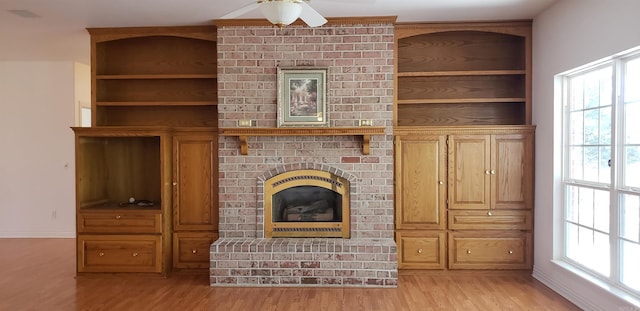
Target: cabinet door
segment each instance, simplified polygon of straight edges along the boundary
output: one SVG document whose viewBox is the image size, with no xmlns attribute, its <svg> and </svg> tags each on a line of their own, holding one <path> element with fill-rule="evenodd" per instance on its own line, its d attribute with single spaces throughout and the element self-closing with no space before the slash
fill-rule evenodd
<svg viewBox="0 0 640 311">
<path fill-rule="evenodd" d="M 491 135 L 450 135 L 448 142 L 448 159 L 449 205 L 449 209 L 489 209 L 491 196 L 491 171 L 490 167 L 491 153 Z"/>
<path fill-rule="evenodd" d="M 396 205 L 396 229 L 444 229 L 446 225 L 446 187 L 445 183 L 446 173 L 446 143 L 445 136 L 410 136 L 402 137 L 398 136 L 396 142 L 396 190 L 397 196 Z"/>
<path fill-rule="evenodd" d="M 218 226 L 217 191 L 217 166 L 215 165 L 217 157 L 217 141 L 215 135 L 200 135 L 178 135 L 174 137 L 174 195 L 174 230 L 178 231 L 185 230 L 203 230 L 216 231 Z"/>
<path fill-rule="evenodd" d="M 533 136 L 529 134 L 505 134 L 503 135 L 495 135 L 493 139 L 492 168 L 492 196 L 493 208 L 498 209 L 532 209 L 533 181 Z"/>
</svg>

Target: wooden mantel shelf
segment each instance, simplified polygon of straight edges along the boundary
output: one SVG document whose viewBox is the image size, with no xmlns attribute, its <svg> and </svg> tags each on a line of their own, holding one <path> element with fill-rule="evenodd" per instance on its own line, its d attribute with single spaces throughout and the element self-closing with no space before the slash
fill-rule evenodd
<svg viewBox="0 0 640 311">
<path fill-rule="evenodd" d="M 241 145 L 241 155 L 248 155 L 248 137 L 251 136 L 346 136 L 350 135 L 357 136 L 362 136 L 363 142 L 363 154 L 368 155 L 370 151 L 370 135 L 385 135 L 385 127 L 368 127 L 339 127 L 317 128 L 285 127 L 287 128 L 223 128 L 219 129 L 219 133 L 223 136 L 234 136 L 239 138 Z"/>
</svg>

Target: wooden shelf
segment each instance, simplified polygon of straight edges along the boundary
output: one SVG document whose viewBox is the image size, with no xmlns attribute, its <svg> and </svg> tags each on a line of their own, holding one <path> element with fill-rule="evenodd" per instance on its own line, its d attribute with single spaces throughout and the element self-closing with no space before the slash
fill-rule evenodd
<svg viewBox="0 0 640 311">
<path fill-rule="evenodd" d="M 462 70 L 458 71 L 431 71 L 423 72 L 425 71 L 407 72 L 398 72 L 398 77 L 416 77 L 441 76 L 467 76 L 490 75 L 522 75 L 526 74 L 526 70 L 481 70 L 467 71 Z"/>
<path fill-rule="evenodd" d="M 447 104 L 472 103 L 506 103 L 515 102 L 513 103 L 525 102 L 526 98 L 457 98 L 455 99 L 417 99 L 399 100 L 396 102 L 400 105 L 409 104 L 432 104 L 436 103 Z"/>
<path fill-rule="evenodd" d="M 356 136 L 362 136 L 363 142 L 363 154 L 368 155 L 370 151 L 370 135 L 384 135 L 386 127 L 343 127 L 321 128 L 314 128 L 298 127 L 296 128 L 221 128 L 219 131 L 222 136 L 231 136 L 239 138 L 241 145 L 241 155 L 248 155 L 248 137 L 251 136 L 347 136 L 351 135 Z"/>
<path fill-rule="evenodd" d="M 109 102 L 96 102 L 96 106 L 121 106 L 125 107 L 138 106 L 213 106 L 217 105 L 217 101 L 111 101 Z"/>
<path fill-rule="evenodd" d="M 217 74 L 119 74 L 111 75 L 107 74 L 105 75 L 96 75 L 96 79 L 101 80 L 117 80 L 140 79 L 213 79 L 217 78 Z"/>
</svg>

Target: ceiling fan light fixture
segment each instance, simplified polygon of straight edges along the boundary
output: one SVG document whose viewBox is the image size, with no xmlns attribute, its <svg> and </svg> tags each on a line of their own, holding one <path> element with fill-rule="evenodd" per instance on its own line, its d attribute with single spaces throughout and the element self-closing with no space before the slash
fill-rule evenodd
<svg viewBox="0 0 640 311">
<path fill-rule="evenodd" d="M 300 2 L 302 0 L 265 0 L 260 2 L 260 9 L 264 16 L 273 24 L 281 28 L 292 23 L 297 20 L 300 16 L 302 9 Z"/>
</svg>

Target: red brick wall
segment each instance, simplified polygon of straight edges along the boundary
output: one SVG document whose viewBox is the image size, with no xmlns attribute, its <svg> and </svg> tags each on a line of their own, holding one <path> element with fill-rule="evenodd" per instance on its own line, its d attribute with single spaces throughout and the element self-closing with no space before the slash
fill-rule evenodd
<svg viewBox="0 0 640 311">
<path fill-rule="evenodd" d="M 220 238 L 245 238 L 258 237 L 258 210 L 262 208 L 262 194 L 256 178 L 275 168 L 304 163 L 334 167 L 355 176 L 355 191 L 351 198 L 352 238 L 393 238 L 393 143 L 391 134 L 393 110 L 393 24 L 376 24 L 372 25 L 335 25 L 311 28 L 304 26 L 289 26 L 284 29 L 259 26 L 224 26 L 218 28 L 218 54 L 219 126 L 223 128 L 236 127 L 238 119 L 255 119 L 258 127 L 275 127 L 277 118 L 277 67 L 309 66 L 329 68 L 327 79 L 329 125 L 333 127 L 357 127 L 359 119 L 372 119 L 374 126 L 387 126 L 386 135 L 372 135 L 370 155 L 362 155 L 362 139 L 352 136 L 266 137 L 249 137 L 249 155 L 241 155 L 238 138 L 221 136 L 219 153 L 220 173 Z"/>
</svg>

